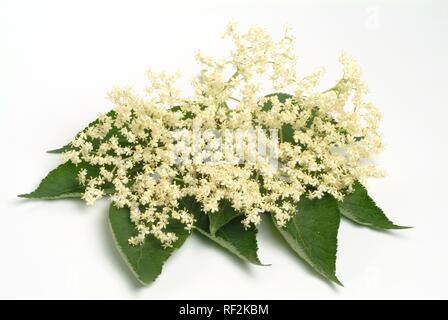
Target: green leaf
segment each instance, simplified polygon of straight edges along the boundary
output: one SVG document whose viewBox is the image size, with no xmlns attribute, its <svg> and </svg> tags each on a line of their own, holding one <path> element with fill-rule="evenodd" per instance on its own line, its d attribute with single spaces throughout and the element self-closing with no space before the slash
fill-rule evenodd
<svg viewBox="0 0 448 320">
<path fill-rule="evenodd" d="M 180 200 L 180 204 L 182 209 L 186 210 L 193 214 L 195 219 L 195 227 L 198 227 L 208 231 L 209 229 L 209 220 L 207 215 L 202 212 L 200 205 L 193 196 L 187 196 Z"/>
<path fill-rule="evenodd" d="M 283 124 L 280 132 L 281 142 L 295 143 L 293 138 L 294 134 L 294 130 L 291 124 Z M 276 96 L 281 103 L 285 103 L 287 99 L 292 99 L 292 95 L 285 93 L 274 93 L 266 96 L 267 98 L 271 97 Z M 267 111 L 271 109 L 272 105 L 271 101 L 267 101 L 262 107 L 262 111 Z"/>
<path fill-rule="evenodd" d="M 258 248 L 256 239 L 257 229 L 253 227 L 246 230 L 241 222 L 242 218 L 241 215 L 237 216 L 223 224 L 217 229 L 214 234 L 210 232 L 210 215 L 203 212 L 199 204 L 193 196 L 183 198 L 180 202 L 181 206 L 193 214 L 195 218 L 195 230 L 206 237 L 224 248 L 244 261 L 258 265 L 262 265 L 258 257 L 257 252 Z"/>
<path fill-rule="evenodd" d="M 314 120 L 316 117 L 319 111 L 319 109 L 318 107 L 314 107 L 311 111 L 311 115 L 310 116 L 307 120 L 306 124 L 305 125 L 307 129 L 311 128 L 311 127 L 313 124 Z"/>
<path fill-rule="evenodd" d="M 208 214 L 210 223 L 209 228 L 211 235 L 215 235 L 216 233 L 220 228 L 228 223 L 233 219 L 242 214 L 238 212 L 234 210 L 234 209 L 228 201 L 221 201 L 218 212 L 216 212 Z"/>
<path fill-rule="evenodd" d="M 184 120 L 188 119 L 192 119 L 196 116 L 190 111 L 184 112 L 181 106 L 175 106 L 169 109 L 169 110 L 173 112 L 181 112 L 183 114 L 183 118 Z"/>
<path fill-rule="evenodd" d="M 410 227 L 396 225 L 388 219 L 381 209 L 377 206 L 373 200 L 368 194 L 366 189 L 358 180 L 354 185 L 354 191 L 351 193 L 346 195 L 343 201 L 338 202 L 340 213 L 350 220 L 362 225 L 379 229 L 406 229 Z"/>
<path fill-rule="evenodd" d="M 79 198 L 84 191 L 85 187 L 79 184 L 77 177 L 78 171 L 82 168 L 87 168 L 90 174 L 95 168 L 83 166 L 77 166 L 70 162 L 68 162 L 59 166 L 48 174 L 39 185 L 36 190 L 30 193 L 19 195 L 19 197 L 37 199 L 54 199 L 75 198 Z"/>
<path fill-rule="evenodd" d="M 73 149 L 73 148 L 70 143 L 67 144 L 59 148 L 47 151 L 47 153 L 54 154 L 59 154 Z M 83 132 L 89 128 L 97 124 L 98 124 L 98 118 L 87 125 L 81 132 Z M 111 111 L 107 113 L 108 116 L 112 116 L 114 113 L 114 111 Z"/>
<path fill-rule="evenodd" d="M 70 144 L 68 144 L 60 148 L 51 150 L 48 150 L 47 153 L 52 154 L 60 154 L 70 150 L 71 149 Z"/>
<path fill-rule="evenodd" d="M 292 95 L 285 93 L 271 93 L 273 94 L 266 95 L 265 98 L 268 98 L 276 96 L 281 103 L 285 103 L 287 99 L 291 99 L 292 97 Z M 269 99 L 262 107 L 263 112 L 264 111 L 268 111 L 272 109 L 272 103 Z"/>
<path fill-rule="evenodd" d="M 218 230 L 215 235 L 202 228 L 198 227 L 195 228 L 197 231 L 224 248 L 244 261 L 257 265 L 263 265 L 260 261 L 257 254 L 258 249 L 256 236 L 257 230 L 253 225 L 251 228 L 245 229 L 242 223 L 241 224 L 242 217 L 233 219 Z"/>
<path fill-rule="evenodd" d="M 336 269 L 337 235 L 340 221 L 340 215 L 336 199 L 329 195 L 326 195 L 320 199 L 309 199 L 303 196 L 297 204 L 297 214 L 283 227 L 279 227 L 273 218 L 274 224 L 286 241 L 296 253 L 316 271 L 329 280 L 342 285 L 335 275 Z"/>
<path fill-rule="evenodd" d="M 144 243 L 139 246 L 133 246 L 128 243 L 128 239 L 136 234 L 135 226 L 130 219 L 130 212 L 128 208 L 118 208 L 111 204 L 109 212 L 109 221 L 116 244 L 124 259 L 138 280 L 143 284 L 148 284 L 156 279 L 161 272 L 165 262 L 175 250 L 181 247 L 189 235 L 189 233 L 179 221 L 175 220 L 171 221 L 166 230 L 170 232 L 175 232 L 179 239 L 174 243 L 172 247 L 162 248 L 160 241 L 151 235 L 148 235 Z"/>
<path fill-rule="evenodd" d="M 114 125 L 109 132 L 106 137 L 106 139 L 111 137 L 115 135 L 119 137 L 119 141 L 121 145 L 125 145 L 128 143 L 127 140 L 119 135 L 119 131 Z M 70 142 L 62 147 L 55 149 L 47 151 L 47 153 L 56 154 L 58 154 L 74 149 L 71 145 Z M 94 149 L 98 148 L 102 140 L 100 139 L 91 139 L 90 142 L 92 142 Z M 87 125 L 81 132 L 83 132 L 89 128 L 97 124 L 99 120 L 97 119 Z M 115 118 L 115 112 L 116 111 L 112 110 L 107 113 L 107 116 L 114 118 Z"/>
</svg>

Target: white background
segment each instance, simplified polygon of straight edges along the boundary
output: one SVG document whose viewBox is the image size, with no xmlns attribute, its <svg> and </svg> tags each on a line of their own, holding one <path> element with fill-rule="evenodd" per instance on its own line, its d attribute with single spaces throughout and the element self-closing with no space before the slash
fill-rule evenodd
<svg viewBox="0 0 448 320">
<path fill-rule="evenodd" d="M 10 1 L 0 0 L 0 298 L 122 298 L 153 299 L 178 298 L 287 299 L 310 298 L 337 299 L 356 298 L 448 298 L 448 212 L 446 203 L 447 183 L 447 62 L 448 1 L 238 1 L 234 0 L 216 1 Z M 221 53 L 223 46 L 220 37 L 230 19 L 238 20 L 243 28 L 258 23 L 277 36 L 286 22 L 293 27 L 297 40 L 297 53 L 300 58 L 299 73 L 304 74 L 321 65 L 327 66 L 328 74 L 327 83 L 331 85 L 341 70 L 336 57 L 343 48 L 360 61 L 371 90 L 371 97 L 384 114 L 383 131 L 387 147 L 379 160 L 389 173 L 386 179 L 371 182 L 369 190 L 378 203 L 396 223 L 415 226 L 412 230 L 389 233 L 374 231 L 343 221 L 340 229 L 337 274 L 346 287 L 334 287 L 315 276 L 288 250 L 282 248 L 278 239 L 264 223 L 261 227 L 259 239 L 262 262 L 273 263 L 271 267 L 245 266 L 195 235 L 167 263 L 162 274 L 154 284 L 143 288 L 138 285 L 115 249 L 107 224 L 107 202 L 89 208 L 79 201 L 27 201 L 16 198 L 17 194 L 32 191 L 45 174 L 58 163 L 58 157 L 44 152 L 68 142 L 73 135 L 100 112 L 108 111 L 111 106 L 104 96 L 114 84 L 144 86 L 146 68 L 181 70 L 188 80 L 198 71 L 193 58 L 198 48 L 210 53 Z"/>
</svg>

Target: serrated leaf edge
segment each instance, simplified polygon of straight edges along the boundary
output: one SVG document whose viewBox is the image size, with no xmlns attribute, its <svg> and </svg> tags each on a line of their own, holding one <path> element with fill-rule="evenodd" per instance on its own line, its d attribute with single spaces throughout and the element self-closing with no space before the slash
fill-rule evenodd
<svg viewBox="0 0 448 320">
<path fill-rule="evenodd" d="M 108 224 L 111 232 L 113 236 L 113 238 L 115 245 L 118 250 L 119 253 L 123 260 L 131 271 L 134 276 L 139 283 L 143 285 L 147 285 L 151 283 L 152 281 L 148 282 L 143 281 L 138 274 L 134 269 L 128 257 L 124 252 L 122 247 L 119 243 L 115 232 L 112 226 L 109 216 L 108 217 Z M 152 280 L 154 281 L 157 279 L 161 272 L 160 272 L 158 276 Z"/>
<path fill-rule="evenodd" d="M 339 285 L 343 287 L 344 286 L 341 281 L 337 277 L 335 273 L 331 278 L 325 272 L 321 271 L 321 268 L 317 266 L 312 256 L 307 248 L 306 242 L 302 239 L 300 233 L 298 236 L 303 244 L 303 248 L 304 254 L 295 249 L 293 244 L 297 244 L 296 238 L 288 233 L 274 221 L 274 216 L 273 218 L 271 214 L 272 220 L 271 218 L 272 222 L 287 243 L 292 250 L 303 260 L 311 266 L 313 270 L 315 270 L 318 274 L 322 276 L 326 279 Z M 338 239 L 336 236 L 336 250 L 335 255 L 337 259 L 338 245 Z M 338 231 L 340 226 L 340 220 L 339 218 Z M 294 220 L 295 225 L 298 223 Z M 299 230 L 297 227 L 296 225 L 296 229 Z"/>
<path fill-rule="evenodd" d="M 252 261 L 247 258 L 234 246 L 230 243 L 223 239 L 221 239 L 202 229 L 195 226 L 194 229 L 198 231 L 201 234 L 205 236 L 209 239 L 213 241 L 217 244 L 231 253 L 235 255 L 242 260 L 251 264 L 253 264 L 259 266 L 270 266 L 270 264 L 262 264 L 257 255 L 257 261 Z M 256 242 L 256 250 L 258 253 L 258 245 Z M 234 248 L 233 252 L 230 248 Z M 226 243 L 227 244 L 222 243 L 225 241 Z M 257 230 L 256 233 L 257 235 Z"/>
</svg>

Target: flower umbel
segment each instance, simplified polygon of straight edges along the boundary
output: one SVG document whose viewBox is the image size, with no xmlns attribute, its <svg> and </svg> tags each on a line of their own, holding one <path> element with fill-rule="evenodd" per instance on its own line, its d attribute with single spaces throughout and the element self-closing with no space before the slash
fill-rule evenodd
<svg viewBox="0 0 448 320">
<path fill-rule="evenodd" d="M 115 106 L 113 111 L 99 116 L 95 123 L 76 136 L 61 158 L 77 165 L 84 164 L 97 169 L 90 172 L 80 166 L 78 175 L 79 183 L 86 187 L 82 198 L 90 205 L 108 193 L 117 208 L 129 207 L 131 220 L 135 225 L 135 236 L 129 239 L 130 245 L 141 245 L 148 235 L 153 235 L 167 248 L 177 240 L 177 234 L 166 230 L 172 220 L 178 220 L 189 230 L 193 229 L 196 217 L 182 205 L 182 198 L 194 196 L 204 215 L 217 212 L 224 200 L 245 217 L 241 222 L 248 228 L 261 222 L 261 213 L 267 212 L 273 215 L 279 226 L 285 225 L 296 212 L 296 205 L 302 196 L 312 199 L 329 194 L 340 201 L 351 192 L 354 182 L 380 176 L 382 172 L 368 160 L 383 147 L 378 129 L 381 116 L 373 104 L 365 99 L 367 88 L 361 78 L 361 71 L 356 62 L 345 53 L 340 56 L 344 75 L 328 90 L 318 90 L 319 80 L 323 73 L 322 69 L 301 78 L 296 75 L 296 58 L 294 54 L 294 40 L 288 29 L 277 42 L 262 28 L 253 27 L 244 33 L 238 33 L 235 25 L 230 24 L 224 36 L 233 42 L 233 48 L 227 56 L 215 58 L 199 53 L 196 57 L 201 68 L 200 76 L 192 82 L 195 94 L 184 98 L 175 84 L 176 76 L 152 71 L 148 73 L 150 84 L 145 93 L 140 95 L 129 88 L 114 88 L 108 96 Z M 250 143 L 237 144 L 233 138 L 224 143 L 225 133 L 218 138 L 205 134 L 195 135 L 197 122 L 202 132 L 215 129 L 224 132 L 252 129 L 267 132 L 261 139 L 272 143 L 272 129 L 278 130 L 278 167 L 271 171 L 268 161 L 239 161 L 238 157 L 223 157 L 223 145 L 231 156 L 237 154 L 237 148 L 242 148 L 244 154 L 249 153 Z M 175 152 L 190 155 L 177 162 Z M 182 139 L 173 139 L 173 135 L 182 136 Z M 211 157 L 215 157 L 214 161 L 206 161 Z M 269 92 L 291 92 L 274 94 Z"/>
</svg>

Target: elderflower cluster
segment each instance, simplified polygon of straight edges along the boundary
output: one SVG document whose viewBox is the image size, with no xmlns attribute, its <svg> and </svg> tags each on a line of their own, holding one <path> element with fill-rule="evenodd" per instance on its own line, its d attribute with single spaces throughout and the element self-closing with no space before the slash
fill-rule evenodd
<svg viewBox="0 0 448 320">
<path fill-rule="evenodd" d="M 350 191 L 353 183 L 371 176 L 381 176 L 381 171 L 368 160 L 382 148 L 378 125 L 381 117 L 377 109 L 365 99 L 367 89 L 361 78 L 361 72 L 356 62 L 346 54 L 339 56 L 344 72 L 333 88 L 323 91 L 317 89 L 323 69 L 301 78 L 296 76 L 296 59 L 293 48 L 294 40 L 288 29 L 278 42 L 260 27 L 253 27 L 241 35 L 231 23 L 224 36 L 233 42 L 233 48 L 227 56 L 216 58 L 199 53 L 196 57 L 201 68 L 200 76 L 192 82 L 194 93 L 191 97 L 183 97 L 175 84 L 177 77 L 164 73 L 149 72 L 150 85 L 143 95 L 138 95 L 130 88 L 114 88 L 109 96 L 115 107 L 111 112 L 99 116 L 95 122 L 75 137 L 68 150 L 62 155 L 63 161 L 70 161 L 79 166 L 78 180 L 86 188 L 82 198 L 89 204 L 108 194 L 115 206 L 130 208 L 130 220 L 135 224 L 135 235 L 128 240 L 131 245 L 140 245 L 149 234 L 159 239 L 164 246 L 170 246 L 177 240 L 177 234 L 168 231 L 171 220 L 179 220 L 188 231 L 193 228 L 196 216 L 183 205 L 182 199 L 192 196 L 201 208 L 201 214 L 219 214 L 224 200 L 236 211 L 244 215 L 243 224 L 247 227 L 259 223 L 263 212 L 271 213 L 281 227 L 295 214 L 297 203 L 301 197 L 316 198 L 329 194 L 340 200 Z M 198 122 L 203 132 L 210 129 L 224 132 L 245 129 L 265 130 L 264 140 L 271 144 L 276 135 L 278 166 L 273 170 L 266 161 L 242 161 L 237 157 L 224 157 L 222 149 L 230 150 L 231 156 L 238 147 L 245 152 L 249 146 L 232 138 L 222 145 L 205 133 L 198 137 L 193 133 Z M 287 91 L 292 94 L 270 95 L 266 93 Z M 206 161 L 211 155 L 216 161 Z M 272 90 L 266 92 L 266 85 Z M 178 153 L 183 155 L 180 162 Z"/>
</svg>

